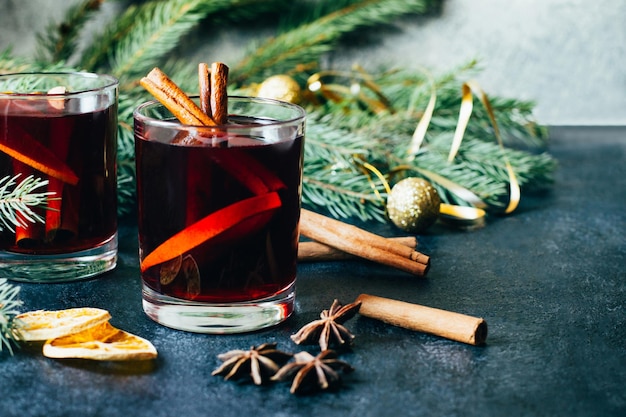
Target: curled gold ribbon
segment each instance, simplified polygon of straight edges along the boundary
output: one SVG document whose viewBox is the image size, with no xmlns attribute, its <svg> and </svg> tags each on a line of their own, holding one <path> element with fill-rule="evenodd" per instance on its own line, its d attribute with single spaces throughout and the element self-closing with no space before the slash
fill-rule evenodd
<svg viewBox="0 0 626 417">
<path fill-rule="evenodd" d="M 504 149 L 503 143 L 493 109 L 487 96 L 476 81 L 470 80 L 462 85 L 462 97 L 459 115 L 448 157 L 448 162 L 453 162 L 460 148 L 470 118 L 473 111 L 473 94 L 477 95 L 485 108 L 487 112 L 494 131 L 500 150 Z M 412 162 L 420 148 L 431 120 L 436 100 L 436 92 L 434 83 L 430 77 L 431 83 L 431 96 L 428 104 L 413 134 L 407 153 L 407 160 Z M 504 213 L 511 213 L 517 208 L 521 195 L 519 183 L 508 158 L 503 154 L 503 159 L 509 179 L 509 201 Z M 479 208 L 487 206 L 480 199 L 468 190 L 440 176 L 430 172 L 429 177 L 437 177 L 436 181 L 450 189 L 466 201 Z"/>
<path fill-rule="evenodd" d="M 463 84 L 462 91 L 462 102 L 457 126 L 448 158 L 449 163 L 453 161 L 460 147 L 464 134 L 466 128 L 473 109 L 473 94 L 477 95 L 485 108 L 487 112 L 493 128 L 500 149 L 504 151 L 504 146 L 491 104 L 487 96 L 476 81 L 471 80 Z M 509 202 L 504 212 L 508 214 L 514 211 L 520 202 L 521 192 L 519 184 L 513 169 L 506 155 L 502 155 L 509 179 L 509 187 L 510 189 Z"/>
<path fill-rule="evenodd" d="M 448 190 L 470 204 L 479 209 L 484 213 L 483 209 L 487 208 L 487 204 L 474 193 L 468 189 L 452 181 L 447 178 L 433 172 L 419 168 L 415 168 L 415 170 L 431 180 L 442 185 Z"/>
<path fill-rule="evenodd" d="M 373 191 L 376 195 L 384 204 L 385 200 L 380 194 L 374 182 L 367 171 L 374 173 L 379 179 L 383 185 L 388 196 L 391 192 L 391 188 L 387 180 L 383 174 L 374 166 L 368 162 L 360 161 L 363 168 L 365 168 L 364 172 L 367 177 L 371 187 Z"/>
<path fill-rule="evenodd" d="M 485 208 L 487 208 L 487 204 L 475 194 L 468 189 L 440 175 L 430 171 L 419 168 L 413 168 L 431 180 L 442 185 L 451 192 L 473 206 L 466 206 L 454 205 L 443 203 L 440 206 L 440 215 L 446 216 L 448 220 L 464 226 L 476 226 L 483 225 L 486 214 Z"/>
<path fill-rule="evenodd" d="M 462 98 L 459 116 L 448 158 L 448 162 L 452 162 L 454 159 L 459 149 L 464 136 L 464 133 L 466 129 L 473 110 L 473 98 L 471 90 L 468 83 L 464 83 L 462 87 Z"/>
<path fill-rule="evenodd" d="M 424 113 L 420 119 L 412 137 L 410 145 L 407 151 L 407 160 L 412 161 L 418 152 L 424 139 L 434 112 L 434 107 L 435 109 L 437 95 L 435 83 L 432 77 L 428 72 L 424 71 L 429 81 L 431 92 L 430 98 Z"/>
</svg>

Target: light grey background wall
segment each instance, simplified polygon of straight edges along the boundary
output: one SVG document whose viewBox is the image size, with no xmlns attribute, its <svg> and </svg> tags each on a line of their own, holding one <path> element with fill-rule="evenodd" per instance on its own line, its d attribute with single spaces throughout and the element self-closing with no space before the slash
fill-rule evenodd
<svg viewBox="0 0 626 417">
<path fill-rule="evenodd" d="M 539 122 L 551 125 L 626 125 L 626 0 L 442 0 L 441 11 L 427 16 L 400 19 L 393 28 L 365 33 L 363 39 L 329 57 L 331 65 L 347 67 L 356 61 L 370 70 L 386 63 L 408 68 L 427 67 L 436 73 L 449 70 L 477 57 L 483 69 L 476 78 L 488 94 L 534 100 L 537 104 L 535 114 Z M 52 19 L 59 19 L 67 7 L 76 2 L 71 0 L 0 0 L 0 51 L 11 45 L 15 54 L 29 56 L 35 52 L 35 29 L 44 27 Z M 219 32 L 217 37 L 202 50 L 190 52 L 193 58 L 234 62 L 241 57 L 252 33 L 233 30 Z M 102 19 L 111 18 L 118 6 L 117 2 L 106 2 Z"/>
</svg>

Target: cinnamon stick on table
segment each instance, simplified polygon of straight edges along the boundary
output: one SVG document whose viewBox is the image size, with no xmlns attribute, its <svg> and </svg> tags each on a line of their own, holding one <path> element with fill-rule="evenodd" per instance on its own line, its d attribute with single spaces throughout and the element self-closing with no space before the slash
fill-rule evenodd
<svg viewBox="0 0 626 417">
<path fill-rule="evenodd" d="M 399 269 L 418 276 L 424 276 L 427 272 L 430 261 L 429 257 L 411 248 L 359 228 L 305 209 L 301 209 L 300 232 L 306 237 L 333 247 L 356 256 Z"/>
<path fill-rule="evenodd" d="M 298 250 L 298 261 L 301 262 L 326 261 L 359 259 L 356 256 L 342 251 L 331 246 L 315 241 L 305 241 L 299 243 Z M 417 245 L 417 239 L 413 236 L 405 236 L 403 237 L 392 237 L 387 239 L 397 242 L 413 249 L 415 249 Z"/>
<path fill-rule="evenodd" d="M 359 314 L 407 329 L 424 332 L 457 341 L 473 345 L 481 345 L 485 343 L 488 331 L 487 324 L 484 319 L 469 316 L 453 312 L 366 294 L 360 294 L 355 302 L 360 302 Z"/>
</svg>

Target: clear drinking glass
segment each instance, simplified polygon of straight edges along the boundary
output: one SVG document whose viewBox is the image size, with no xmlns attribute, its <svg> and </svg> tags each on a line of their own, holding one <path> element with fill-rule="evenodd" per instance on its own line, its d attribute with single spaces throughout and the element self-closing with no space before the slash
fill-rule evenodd
<svg viewBox="0 0 626 417">
<path fill-rule="evenodd" d="M 117 193 L 116 189 L 117 117 L 118 81 L 112 76 L 78 73 L 24 73 L 0 75 L 0 178 L 5 196 L 11 197 L 3 201 L 0 216 L 0 276 L 15 280 L 31 282 L 51 282 L 70 281 L 92 277 L 114 268 L 117 260 Z M 31 181 L 42 182 L 41 186 L 27 193 L 21 191 Z"/>
<path fill-rule="evenodd" d="M 137 179 L 139 248 L 140 267 L 143 286 L 143 308 L 147 315 L 163 325 L 182 330 L 206 333 L 230 333 L 251 331 L 280 323 L 292 313 L 294 304 L 304 138 L 305 111 L 297 105 L 274 100 L 248 97 L 228 97 L 228 124 L 215 127 L 181 125 L 159 102 L 148 102 L 138 107 L 134 112 Z"/>
</svg>

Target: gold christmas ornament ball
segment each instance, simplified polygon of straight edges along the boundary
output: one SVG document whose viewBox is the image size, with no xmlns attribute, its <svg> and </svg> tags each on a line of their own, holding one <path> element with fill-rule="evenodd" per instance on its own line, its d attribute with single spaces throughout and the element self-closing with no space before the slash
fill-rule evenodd
<svg viewBox="0 0 626 417">
<path fill-rule="evenodd" d="M 435 188 L 427 181 L 420 178 L 411 177 L 399 181 L 392 189 L 387 201 L 387 212 L 390 219 L 396 226 L 405 231 L 412 233 L 416 233 L 423 232 L 435 222 L 439 215 L 441 200 Z"/>
<path fill-rule="evenodd" d="M 287 75 L 276 75 L 268 78 L 261 83 L 258 89 L 257 94 L 258 97 L 275 99 L 295 103 L 299 103 L 301 96 L 301 89 L 299 84 L 291 77 Z"/>
</svg>

